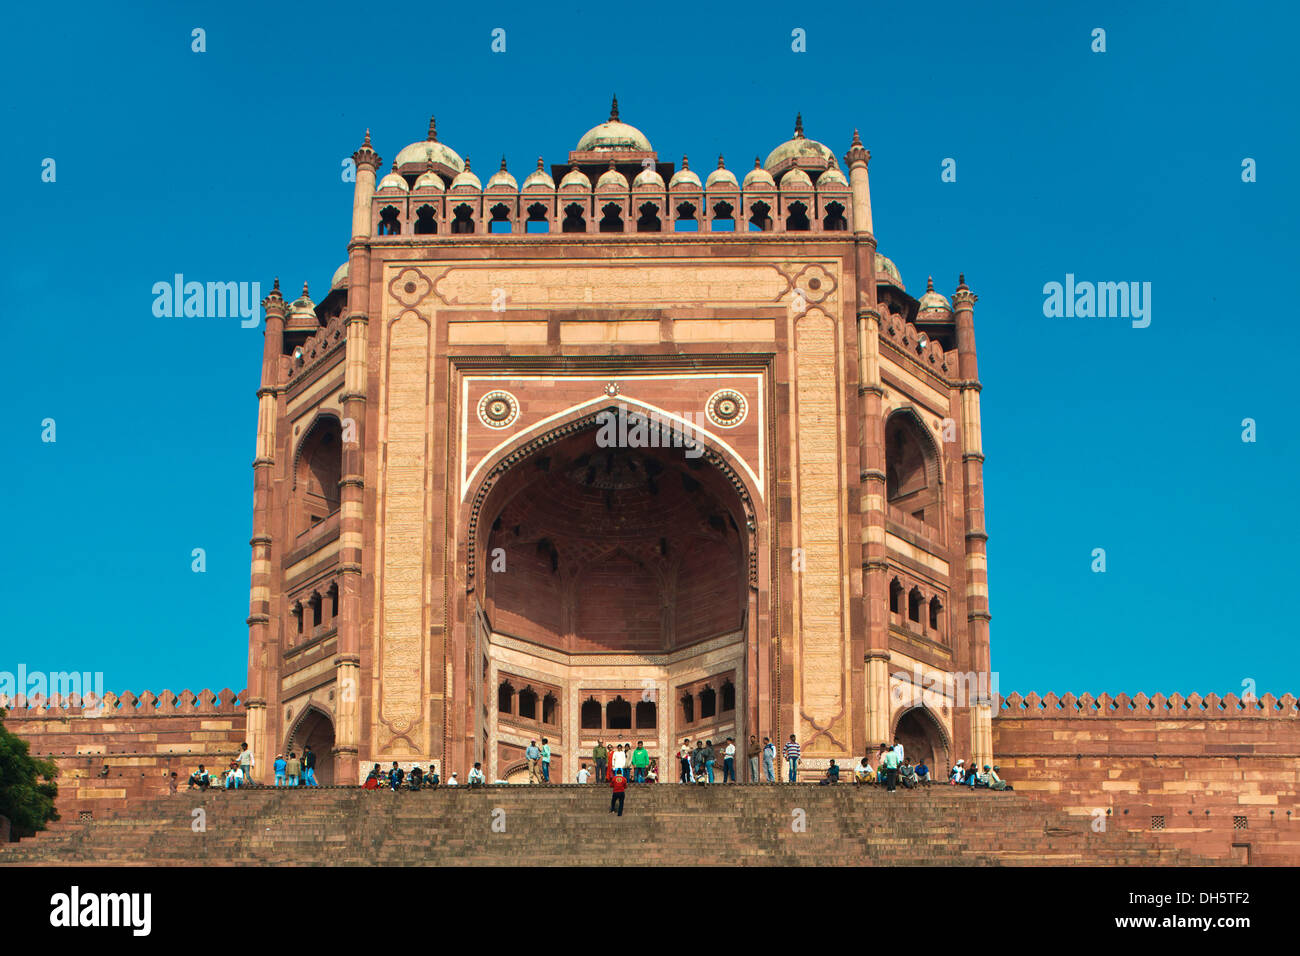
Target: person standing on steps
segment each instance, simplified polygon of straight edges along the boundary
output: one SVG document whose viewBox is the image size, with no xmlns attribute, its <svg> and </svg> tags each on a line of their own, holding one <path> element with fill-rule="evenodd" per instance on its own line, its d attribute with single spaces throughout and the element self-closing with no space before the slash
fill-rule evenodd
<svg viewBox="0 0 1300 956">
<path fill-rule="evenodd" d="M 788 782 L 792 783 L 796 782 L 798 764 L 800 757 L 800 747 L 796 739 L 796 735 L 792 733 L 788 741 L 785 746 L 785 757 L 788 763 Z"/>
<path fill-rule="evenodd" d="M 247 743 L 241 743 L 241 748 L 238 756 L 238 760 L 243 776 L 245 786 L 253 786 L 252 771 L 254 760 L 253 755 Z"/>
<path fill-rule="evenodd" d="M 883 752 L 883 763 L 887 792 L 894 793 L 896 789 L 899 774 L 900 760 L 897 749 L 887 749 Z"/>
<path fill-rule="evenodd" d="M 591 775 L 587 768 L 587 766 L 584 762 L 576 776 L 576 782 L 579 784 L 587 784 Z"/>
<path fill-rule="evenodd" d="M 617 816 L 622 817 L 624 807 L 625 793 L 627 786 L 627 778 L 621 773 L 616 773 L 611 782 L 612 794 L 610 808 L 611 813 L 617 812 Z"/>
<path fill-rule="evenodd" d="M 724 776 L 723 783 L 729 782 L 733 783 L 737 783 L 735 766 L 736 750 L 734 738 L 728 737 L 724 749 L 724 766 L 723 768 Z"/>
<path fill-rule="evenodd" d="M 605 777 L 605 770 L 608 753 L 602 742 L 598 739 L 593 750 L 594 776 L 597 781 L 603 781 Z"/>
<path fill-rule="evenodd" d="M 299 779 L 301 772 L 301 763 L 295 752 L 291 752 L 286 767 L 286 782 L 288 787 L 297 787 L 299 784 Z"/>
<path fill-rule="evenodd" d="M 776 779 L 774 767 L 777 751 L 776 745 L 769 737 L 765 737 L 762 754 L 765 779 L 767 783 L 775 783 Z"/>
<path fill-rule="evenodd" d="M 682 745 L 678 753 L 680 767 L 679 774 L 679 782 L 684 784 L 692 781 L 690 738 L 684 738 Z"/>
<path fill-rule="evenodd" d="M 649 757 L 648 752 L 644 747 L 644 741 L 638 741 L 637 747 L 632 756 L 632 763 L 635 774 L 635 782 L 639 784 L 646 782 L 646 774 L 649 767 Z"/>
<path fill-rule="evenodd" d="M 759 770 L 760 749 L 756 735 L 751 734 L 747 748 L 747 753 L 749 768 L 748 782 L 756 782 L 760 781 Z"/>
<path fill-rule="evenodd" d="M 314 771 L 315 761 L 315 755 L 309 746 L 305 745 L 302 759 L 303 777 L 303 786 L 318 786 Z"/>
<path fill-rule="evenodd" d="M 285 773 L 287 766 L 287 762 L 282 754 L 277 754 L 273 765 L 274 775 L 274 787 L 280 787 L 284 786 L 285 778 Z"/>
<path fill-rule="evenodd" d="M 704 759 L 704 746 L 702 740 L 697 739 L 695 749 L 691 754 L 692 774 L 692 781 L 703 785 L 706 781 Z"/>
<path fill-rule="evenodd" d="M 629 755 L 624 750 L 622 744 L 619 744 L 611 757 L 611 765 L 614 776 L 625 776 L 627 767 L 627 759 Z"/>
<path fill-rule="evenodd" d="M 525 752 L 525 756 L 528 764 L 529 782 L 530 785 L 540 782 L 540 774 L 539 767 L 541 752 L 538 748 L 535 740 L 531 740 L 529 745 Z"/>
<path fill-rule="evenodd" d="M 541 756 L 542 782 L 550 784 L 549 777 L 551 758 L 551 749 L 547 738 L 542 738 Z"/>
<path fill-rule="evenodd" d="M 714 770 L 714 766 L 716 762 L 716 755 L 711 740 L 706 740 L 703 755 L 704 764 L 709 784 L 715 783 Z"/>
</svg>

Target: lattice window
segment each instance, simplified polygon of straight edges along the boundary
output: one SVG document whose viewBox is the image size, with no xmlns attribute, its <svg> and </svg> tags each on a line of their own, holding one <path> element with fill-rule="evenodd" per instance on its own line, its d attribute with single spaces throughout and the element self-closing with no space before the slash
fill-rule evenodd
<svg viewBox="0 0 1300 956">
<path fill-rule="evenodd" d="M 1233 826 L 1234 830 L 1243 830 L 1248 828 L 1247 816 L 1241 815 L 1235 815 L 1233 818 Z"/>
<path fill-rule="evenodd" d="M 93 811 L 87 810 L 83 810 L 78 812 L 78 823 L 85 823 L 92 822 L 93 818 Z"/>
<path fill-rule="evenodd" d="M 1163 831 L 1165 828 L 1165 815 L 1152 815 L 1151 820 L 1150 829 L 1154 831 Z"/>
</svg>

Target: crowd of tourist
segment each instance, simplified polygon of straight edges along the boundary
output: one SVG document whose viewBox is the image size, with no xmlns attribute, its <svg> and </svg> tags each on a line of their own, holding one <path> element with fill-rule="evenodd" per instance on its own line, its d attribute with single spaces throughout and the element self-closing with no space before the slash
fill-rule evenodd
<svg viewBox="0 0 1300 956">
<path fill-rule="evenodd" d="M 643 741 L 608 744 L 598 740 L 591 754 L 591 769 L 584 761 L 574 777 L 577 784 L 606 784 L 612 788 L 611 812 L 621 814 L 627 787 L 632 784 L 653 784 L 659 781 L 658 760 L 650 755 Z M 922 758 L 913 763 L 901 742 L 879 744 L 874 768 L 869 755 L 861 758 L 851 771 L 854 785 L 883 786 L 887 792 L 930 787 L 935 775 Z M 721 784 L 737 782 L 735 738 L 728 737 L 716 747 L 711 739 L 684 739 L 677 751 L 679 783 L 704 786 L 718 782 L 717 765 L 721 762 Z M 462 785 L 453 771 L 443 785 L 435 765 L 403 771 L 395 760 L 386 772 L 376 762 L 362 785 L 367 790 L 413 791 Z M 316 757 L 308 745 L 300 758 L 293 750 L 287 758 L 278 753 L 273 765 L 274 787 L 318 786 L 315 773 Z M 980 769 L 974 760 L 958 759 L 946 777 L 947 784 L 1000 791 L 1014 788 L 999 776 L 999 767 L 985 764 Z M 751 734 L 746 752 L 751 782 L 776 783 L 777 746 L 766 736 L 761 743 Z M 548 738 L 542 738 L 540 748 L 534 739 L 524 751 L 530 784 L 550 783 L 551 750 Z M 223 774 L 224 789 L 237 789 L 252 784 L 253 756 L 246 743 Z M 793 733 L 783 747 L 788 782 L 796 782 L 802 749 Z M 213 784 L 212 776 L 201 763 L 188 779 L 188 789 L 208 790 Z M 466 785 L 476 789 L 487 783 L 481 762 L 475 762 L 467 777 Z M 818 783 L 831 786 L 840 782 L 841 769 L 833 758 Z M 178 791 L 178 775 L 172 772 L 168 781 L 172 793 Z"/>
</svg>

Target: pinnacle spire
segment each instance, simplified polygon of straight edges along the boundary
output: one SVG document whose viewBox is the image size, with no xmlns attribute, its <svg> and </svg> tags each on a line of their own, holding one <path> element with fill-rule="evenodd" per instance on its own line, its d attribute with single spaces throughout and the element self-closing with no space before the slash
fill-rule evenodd
<svg viewBox="0 0 1300 956">
<path fill-rule="evenodd" d="M 502 159 L 501 157 L 500 171 L 505 172 L 507 169 L 507 164 L 505 155 L 503 154 Z"/>
<path fill-rule="evenodd" d="M 364 142 L 363 145 L 367 146 L 371 146 L 370 131 L 368 127 L 365 132 Z"/>
<path fill-rule="evenodd" d="M 804 138 L 803 126 L 801 112 L 796 115 L 794 138 Z"/>
<path fill-rule="evenodd" d="M 617 98 L 615 93 L 612 99 L 611 109 L 609 118 L 609 122 L 619 122 L 619 111 Z"/>
<path fill-rule="evenodd" d="M 718 157 L 718 169 L 725 169 L 725 166 L 723 154 L 720 153 Z"/>
<path fill-rule="evenodd" d="M 427 141 L 432 142 L 437 142 L 438 140 L 436 128 L 436 117 L 431 116 L 427 134 Z"/>
<path fill-rule="evenodd" d="M 682 167 L 683 170 L 689 170 L 689 165 L 688 156 L 684 154 L 683 156 Z"/>
<path fill-rule="evenodd" d="M 543 171 L 544 167 L 543 157 L 539 156 L 537 160 L 537 171 Z"/>
<path fill-rule="evenodd" d="M 927 292 L 934 292 L 933 284 L 932 275 L 927 280 Z"/>
</svg>

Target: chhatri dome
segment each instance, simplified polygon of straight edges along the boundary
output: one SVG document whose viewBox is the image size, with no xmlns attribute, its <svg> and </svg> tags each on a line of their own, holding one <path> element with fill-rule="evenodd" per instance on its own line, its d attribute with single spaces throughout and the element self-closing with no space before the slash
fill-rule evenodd
<svg viewBox="0 0 1300 956">
<path fill-rule="evenodd" d="M 453 177 L 464 170 L 465 165 L 461 158 L 455 151 L 438 141 L 435 118 L 431 117 L 426 140 L 410 144 L 402 149 L 396 157 L 396 165 L 401 172 L 414 175 L 422 173 L 427 169 L 429 163 L 442 167 L 449 177 Z"/>
<path fill-rule="evenodd" d="M 934 290 L 932 276 L 927 279 L 927 290 L 921 297 L 919 301 L 919 312 L 925 312 L 930 311 L 951 312 L 951 306 L 946 297 Z"/>
<path fill-rule="evenodd" d="M 765 169 L 774 177 L 779 177 L 785 170 L 796 167 L 808 170 L 819 171 L 836 167 L 838 163 L 832 150 L 823 144 L 804 136 L 801 114 L 797 114 L 793 138 L 783 143 L 770 152 L 764 164 Z"/>
<path fill-rule="evenodd" d="M 630 125 L 620 122 L 616 95 L 612 102 L 609 120 L 587 131 L 579 141 L 576 147 L 576 152 L 597 151 L 626 151 L 649 152 L 653 151 L 651 144 L 641 131 Z"/>
</svg>

